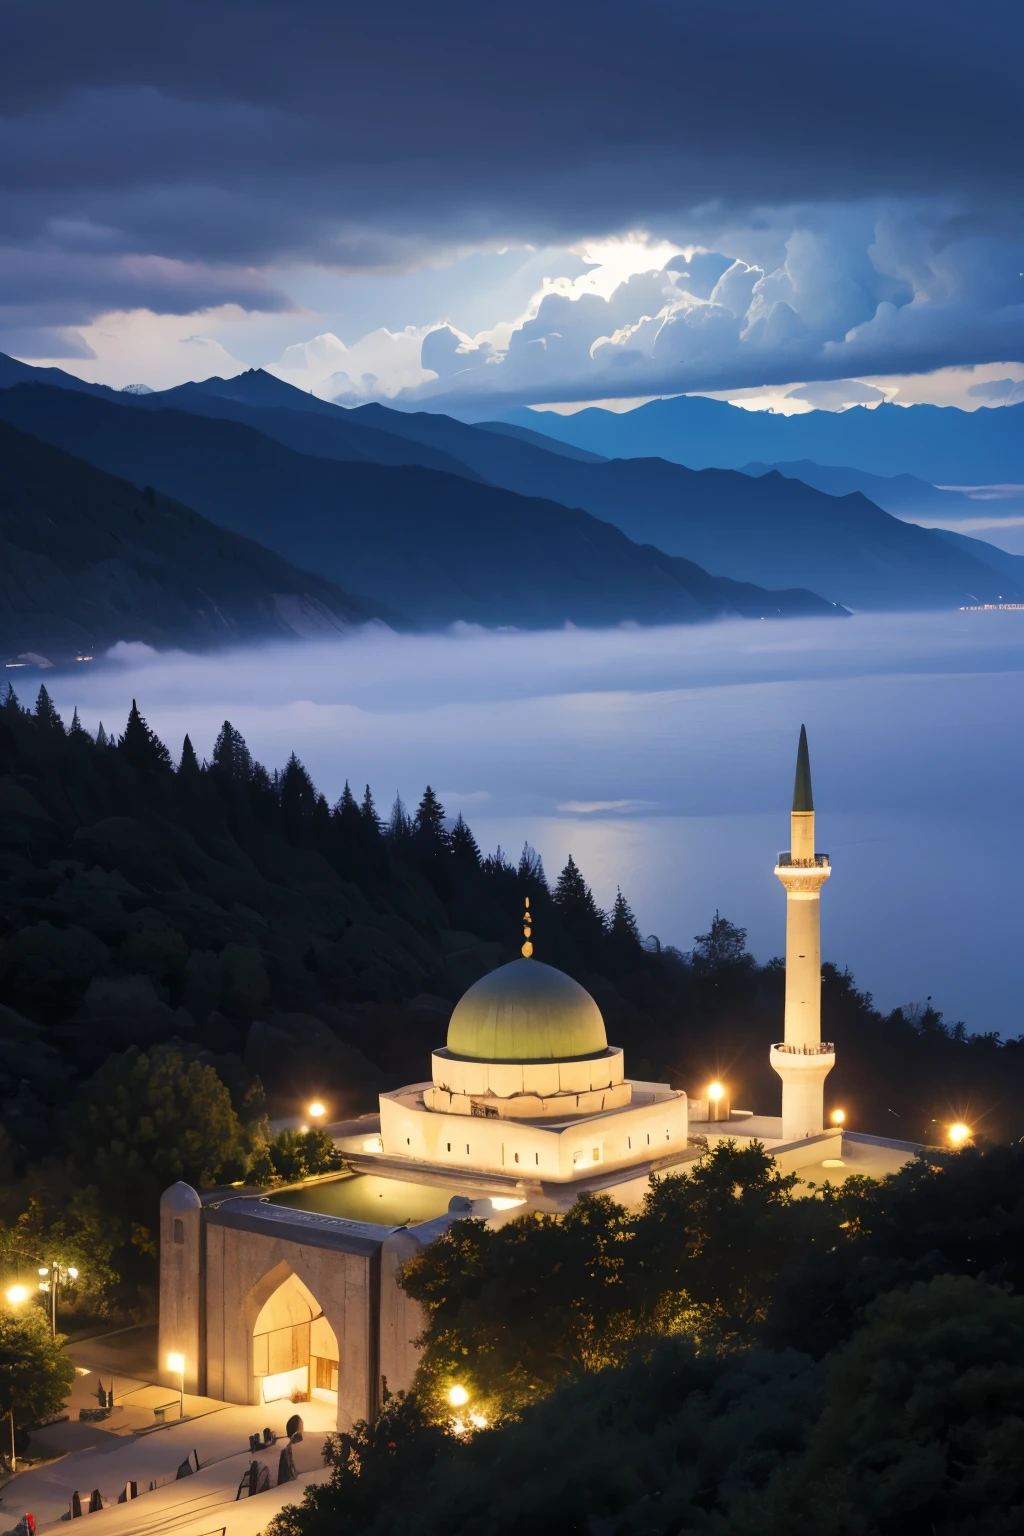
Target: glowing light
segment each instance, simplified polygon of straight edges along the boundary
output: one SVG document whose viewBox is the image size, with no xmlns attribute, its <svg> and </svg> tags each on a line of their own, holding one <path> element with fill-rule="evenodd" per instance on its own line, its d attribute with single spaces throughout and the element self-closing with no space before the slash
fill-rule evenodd
<svg viewBox="0 0 1024 1536">
<path fill-rule="evenodd" d="M 167 1367 L 169 1371 L 177 1375 L 183 1375 L 185 1370 L 185 1359 L 183 1354 L 173 1352 L 168 1354 L 167 1359 Z"/>
<path fill-rule="evenodd" d="M 725 1089 L 721 1083 L 716 1081 L 711 1084 L 707 1091 L 709 1100 L 716 1103 L 725 1097 Z"/>
<path fill-rule="evenodd" d="M 27 1287 L 20 1285 L 16 1285 L 9 1288 L 6 1293 L 6 1300 L 12 1305 L 20 1305 L 28 1299 L 30 1293 Z"/>
<path fill-rule="evenodd" d="M 365 1139 L 362 1144 L 362 1150 L 367 1153 L 380 1153 L 383 1149 L 382 1139 L 378 1136 L 374 1136 Z"/>
<path fill-rule="evenodd" d="M 326 1114 L 326 1109 L 322 1102 L 316 1101 L 308 1105 L 308 1113 L 310 1117 L 315 1120 L 321 1120 Z"/>
<path fill-rule="evenodd" d="M 448 1394 L 448 1400 L 452 1407 L 460 1407 L 465 1405 L 469 1400 L 469 1395 L 466 1389 L 460 1385 L 455 1385 L 450 1390 Z"/>
<path fill-rule="evenodd" d="M 48 1267 L 40 1267 L 37 1271 L 39 1275 L 44 1277 L 48 1275 L 49 1271 Z"/>
<path fill-rule="evenodd" d="M 839 1109 L 835 1109 L 831 1115 L 831 1120 L 834 1125 L 839 1126 L 843 1125 L 845 1121 L 845 1112 Z"/>
<path fill-rule="evenodd" d="M 67 1271 L 69 1279 L 73 1281 L 78 1279 L 79 1274 L 77 1267 L 70 1267 Z"/>
<path fill-rule="evenodd" d="M 488 1421 L 486 1417 L 477 1413 L 470 1413 L 469 1418 L 472 1425 L 478 1429 L 483 1429 L 488 1427 Z"/>
<path fill-rule="evenodd" d="M 525 1199 L 517 1198 L 495 1196 L 490 1198 L 493 1210 L 500 1211 L 515 1208 L 525 1203 Z"/>
<path fill-rule="evenodd" d="M 466 1423 L 461 1419 L 457 1417 L 451 1420 L 451 1424 L 452 1430 L 455 1435 L 463 1435 L 466 1431 Z"/>
<path fill-rule="evenodd" d="M 962 1122 L 956 1122 L 948 1128 L 947 1135 L 950 1144 L 955 1147 L 961 1146 L 972 1137 L 971 1128 Z"/>
</svg>

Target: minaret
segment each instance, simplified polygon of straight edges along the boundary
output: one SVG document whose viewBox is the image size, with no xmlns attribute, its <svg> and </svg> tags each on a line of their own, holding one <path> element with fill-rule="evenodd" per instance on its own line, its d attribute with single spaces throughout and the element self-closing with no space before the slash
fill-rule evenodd
<svg viewBox="0 0 1024 1536">
<path fill-rule="evenodd" d="M 823 1081 L 835 1063 L 834 1045 L 820 1042 L 821 959 L 820 950 L 820 891 L 831 872 L 827 856 L 815 852 L 815 824 L 806 729 L 801 725 L 791 820 L 791 851 L 780 854 L 775 871 L 787 894 L 786 972 L 784 1041 L 771 1047 L 770 1063 L 782 1079 L 782 1135 L 787 1142 L 823 1132 Z"/>
</svg>

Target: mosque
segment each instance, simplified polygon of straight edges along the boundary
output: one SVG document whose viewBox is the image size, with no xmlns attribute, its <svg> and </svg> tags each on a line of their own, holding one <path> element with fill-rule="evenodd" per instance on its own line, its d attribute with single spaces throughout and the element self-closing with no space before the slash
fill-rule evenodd
<svg viewBox="0 0 1024 1536">
<path fill-rule="evenodd" d="M 771 1064 L 782 1081 L 782 1116 L 766 1116 L 731 1106 L 728 1084 L 710 1084 L 691 1095 L 665 1084 L 628 1078 L 622 1048 L 608 1043 L 601 1011 L 583 986 L 534 957 L 529 903 L 525 905 L 522 956 L 471 985 L 451 1014 L 446 1044 L 432 1052 L 431 1079 L 381 1094 L 379 1115 L 331 1128 L 345 1159 L 345 1172 L 296 1190 L 199 1193 L 181 1182 L 166 1191 L 160 1206 L 160 1359 L 167 1385 L 238 1404 L 314 1398 L 336 1406 L 338 1428 L 375 1414 L 384 1384 L 391 1392 L 411 1386 L 424 1316 L 396 1285 L 401 1263 L 462 1216 L 500 1223 L 530 1210 L 565 1212 L 582 1191 L 607 1191 L 626 1206 L 639 1204 L 653 1174 L 679 1173 L 720 1140 L 760 1140 L 779 1166 L 809 1183 L 895 1171 L 917 1151 L 913 1145 L 859 1133 L 824 1113 L 824 1084 L 835 1063 L 835 1046 L 820 1039 L 820 895 L 832 872 L 827 854 L 818 853 L 806 731 L 801 727 L 789 843 L 774 868 L 787 902 L 784 1040 L 769 1046 Z"/>
</svg>

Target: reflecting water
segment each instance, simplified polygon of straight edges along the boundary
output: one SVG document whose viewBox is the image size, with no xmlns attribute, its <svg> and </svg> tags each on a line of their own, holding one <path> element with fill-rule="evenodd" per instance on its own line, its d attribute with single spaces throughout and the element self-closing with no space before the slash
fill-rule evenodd
<svg viewBox="0 0 1024 1536">
<path fill-rule="evenodd" d="M 121 660 L 89 675 L 54 678 L 51 690 L 66 717 L 77 702 L 85 725 L 122 728 L 132 696 L 176 754 L 186 729 L 200 754 L 209 753 L 221 721 L 229 717 L 267 766 L 281 765 L 293 748 L 331 799 L 348 777 L 359 791 L 369 781 L 383 811 L 399 790 L 412 805 L 429 780 L 452 814 L 461 808 L 485 848 L 535 845 L 553 876 L 571 850 L 605 907 L 621 883 L 644 929 L 686 949 L 717 909 L 748 928 L 753 952 L 766 959 L 784 944 L 784 898 L 770 870 L 786 842 L 798 725 L 808 723 L 820 848 L 831 853 L 835 871 L 823 898 L 823 949 L 883 1005 L 926 998 L 973 1028 L 1020 1033 L 1020 867 L 1024 844 L 1024 613 L 957 613 L 673 629 L 406 637 L 367 633 L 328 645 L 283 646 L 201 659 L 124 648 Z"/>
<path fill-rule="evenodd" d="M 451 1197 L 458 1191 L 371 1175 L 354 1175 L 276 1194 L 269 1197 L 271 1202 L 321 1214 L 389 1226 L 419 1223 L 447 1213 Z"/>
</svg>

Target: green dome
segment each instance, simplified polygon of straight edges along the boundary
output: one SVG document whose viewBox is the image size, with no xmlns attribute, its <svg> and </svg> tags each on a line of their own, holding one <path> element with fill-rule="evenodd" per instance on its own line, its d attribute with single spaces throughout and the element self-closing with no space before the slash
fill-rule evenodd
<svg viewBox="0 0 1024 1536">
<path fill-rule="evenodd" d="M 447 1039 L 447 1050 L 456 1057 L 495 1062 L 539 1062 L 564 1061 L 598 1055 L 608 1049 L 603 1015 L 588 992 L 565 973 L 536 960 L 520 958 L 485 975 L 464 994 L 451 1016 Z"/>
</svg>

